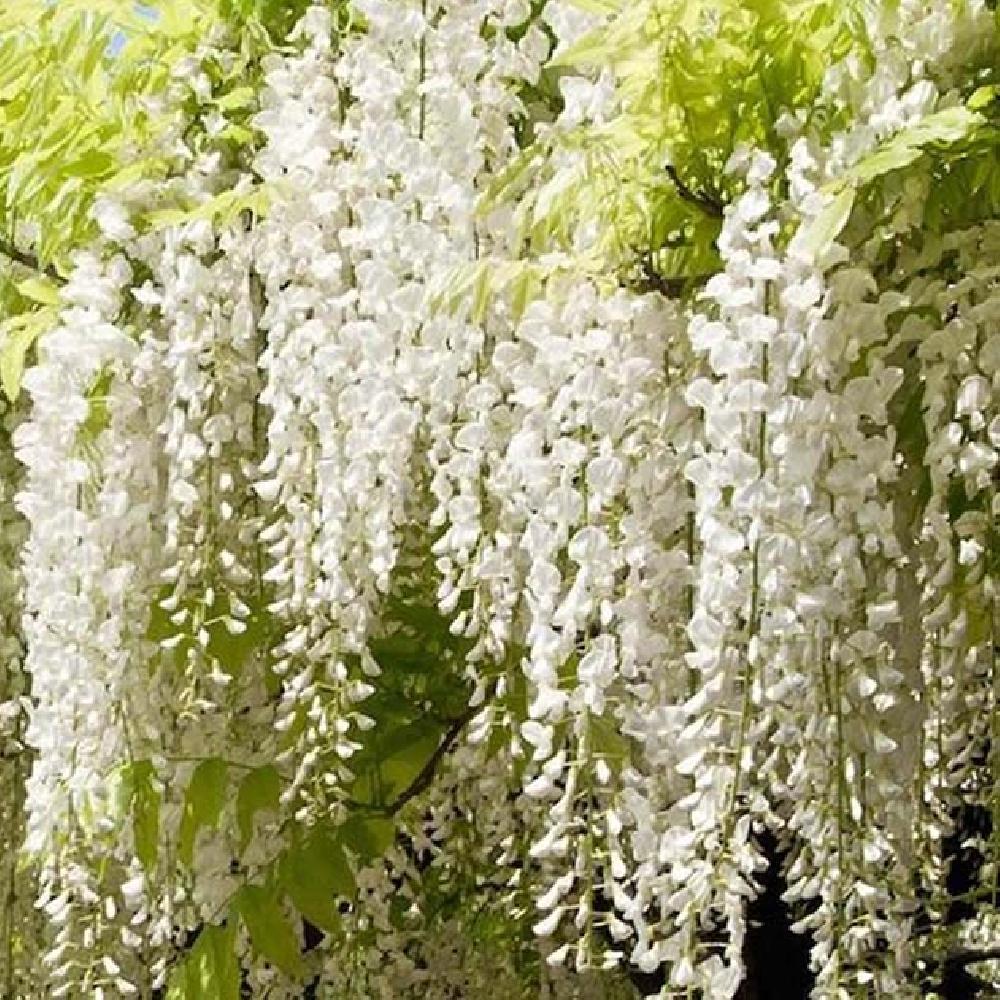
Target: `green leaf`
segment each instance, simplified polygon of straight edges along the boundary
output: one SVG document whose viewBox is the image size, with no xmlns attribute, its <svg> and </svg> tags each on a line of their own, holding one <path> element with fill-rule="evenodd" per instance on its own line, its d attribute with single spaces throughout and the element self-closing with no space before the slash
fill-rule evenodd
<svg viewBox="0 0 1000 1000">
<path fill-rule="evenodd" d="M 809 256 L 814 260 L 821 258 L 828 250 L 844 228 L 850 216 L 856 196 L 856 189 L 849 185 L 840 190 L 832 199 L 797 235 L 797 240 Z"/>
<path fill-rule="evenodd" d="M 373 816 L 353 815 L 340 827 L 340 837 L 343 843 L 358 855 L 362 863 L 369 863 L 383 856 L 392 845 L 395 839 L 395 825 L 391 819 L 383 816 Z"/>
<path fill-rule="evenodd" d="M 243 621 L 244 628 L 242 632 L 232 632 L 226 623 L 230 611 L 229 600 L 218 594 L 209 612 L 210 624 L 205 626 L 209 637 L 206 651 L 209 656 L 217 660 L 222 669 L 233 677 L 239 674 L 249 659 L 266 640 L 268 630 L 266 614 L 256 602 L 249 603 L 250 613 Z"/>
<path fill-rule="evenodd" d="M 983 643 L 988 642 L 993 631 L 993 617 L 990 609 L 981 602 L 969 601 L 967 600 L 963 602 L 967 617 L 965 640 L 970 647 L 976 647 Z"/>
<path fill-rule="evenodd" d="M 215 100 L 216 106 L 224 110 L 234 109 L 255 106 L 257 99 L 257 91 L 253 87 L 245 86 L 236 88 Z"/>
<path fill-rule="evenodd" d="M 589 13 L 602 14 L 610 14 L 620 9 L 623 0 L 567 0 L 568 4 Z"/>
<path fill-rule="evenodd" d="M 148 156 L 131 162 L 117 171 L 102 184 L 103 190 L 114 191 L 127 187 L 140 179 L 165 176 L 169 171 L 169 163 L 166 158 L 154 156 Z"/>
<path fill-rule="evenodd" d="M 890 405 L 889 414 L 897 433 L 897 446 L 905 461 L 901 476 L 901 485 L 905 483 L 905 492 L 895 502 L 903 512 L 911 511 L 909 522 L 915 529 L 932 492 L 931 475 L 925 459 L 928 442 L 924 413 L 924 385 L 914 367 L 907 372 L 907 376 Z"/>
<path fill-rule="evenodd" d="M 253 130 L 242 125 L 236 124 L 228 124 L 219 134 L 219 138 L 227 140 L 238 146 L 244 146 L 249 144 L 254 141 L 255 135 Z M 262 205 L 266 206 L 266 201 L 262 201 Z"/>
<path fill-rule="evenodd" d="M 197 834 L 202 827 L 214 828 L 224 807 L 228 773 L 227 763 L 218 758 L 210 758 L 199 763 L 193 774 L 186 793 L 179 834 L 178 855 L 185 864 L 190 865 L 193 859 L 193 850 Z"/>
<path fill-rule="evenodd" d="M 105 175 L 115 166 L 115 158 L 108 153 L 100 150 L 91 150 L 75 160 L 65 165 L 62 169 L 63 174 L 73 177 L 96 177 Z"/>
<path fill-rule="evenodd" d="M 449 629 L 450 621 L 435 606 L 422 604 L 413 599 L 401 599 L 395 596 L 389 596 L 385 602 L 393 618 L 426 636 L 445 641 L 452 639 Z"/>
<path fill-rule="evenodd" d="M 965 106 L 957 106 L 931 114 L 897 133 L 874 152 L 864 157 L 848 171 L 847 178 L 863 184 L 890 172 L 908 166 L 921 156 L 927 146 L 945 146 L 954 144 L 970 136 L 974 129 L 984 121 L 983 117 Z"/>
<path fill-rule="evenodd" d="M 155 770 L 150 760 L 138 760 L 125 765 L 119 773 L 118 797 L 119 813 L 130 815 L 136 855 L 147 872 L 152 872 L 156 867 L 159 839 L 160 796 L 154 784 Z"/>
<path fill-rule="evenodd" d="M 612 764 L 622 768 L 631 758 L 631 745 L 628 737 L 622 733 L 619 721 L 612 716 L 605 715 L 601 716 L 590 716 L 588 723 L 594 752 L 608 760 Z"/>
<path fill-rule="evenodd" d="M 512 281 L 510 286 L 511 304 L 514 319 L 519 320 L 523 316 L 528 304 L 540 295 L 542 283 L 536 268 L 525 266 L 519 270 L 518 274 Z"/>
<path fill-rule="evenodd" d="M 159 831 L 160 795 L 152 784 L 153 766 L 146 761 L 147 765 L 135 779 L 132 807 L 133 823 L 133 833 L 137 856 L 147 871 L 155 869 L 158 849 Z"/>
<path fill-rule="evenodd" d="M 546 65 L 550 68 L 557 67 L 582 68 L 610 64 L 621 54 L 606 29 L 600 28 L 586 34 L 559 55 L 549 60 Z"/>
<path fill-rule="evenodd" d="M 204 928 L 188 954 L 171 975 L 167 992 L 167 1000 L 240 1000 L 240 967 L 236 952 L 236 929 L 232 921 L 223 926 L 211 925 Z"/>
<path fill-rule="evenodd" d="M 442 725 L 425 718 L 418 718 L 412 722 L 393 728 L 378 742 L 376 750 L 378 757 L 377 765 L 380 777 L 381 804 L 392 799 L 412 783 L 438 748 L 443 732 Z"/>
<path fill-rule="evenodd" d="M 55 283 L 45 278 L 32 277 L 20 282 L 16 286 L 18 292 L 23 296 L 35 302 L 45 305 L 58 306 L 60 302 L 59 290 Z"/>
<path fill-rule="evenodd" d="M 977 88 L 969 98 L 967 102 L 967 107 L 975 111 L 983 110 L 1000 97 L 1000 85 L 994 84 Z"/>
<path fill-rule="evenodd" d="M 0 383 L 6 396 L 13 402 L 18 398 L 28 352 L 38 337 L 54 326 L 56 322 L 55 311 L 51 307 L 20 315 L 0 326 Z"/>
<path fill-rule="evenodd" d="M 240 835 L 240 844 L 241 850 L 245 849 L 253 834 L 253 821 L 256 813 L 262 811 L 277 811 L 279 803 L 281 781 L 277 769 L 272 765 L 266 765 L 250 771 L 240 783 L 237 795 L 237 818 Z"/>
<path fill-rule="evenodd" d="M 328 932 L 335 932 L 340 926 L 340 915 L 335 902 L 336 897 L 351 897 L 356 889 L 355 882 L 341 845 L 324 831 L 316 831 L 302 843 L 292 847 L 283 858 L 279 866 L 279 879 L 299 913 L 316 926 Z"/>
<path fill-rule="evenodd" d="M 964 106 L 958 105 L 928 115 L 902 131 L 892 141 L 903 141 L 908 144 L 924 146 L 934 143 L 951 144 L 966 138 L 976 127 L 984 122 L 984 117 Z"/>
<path fill-rule="evenodd" d="M 893 171 L 902 169 L 912 164 L 924 154 L 920 147 L 901 142 L 888 145 L 866 156 L 851 168 L 848 173 L 849 180 L 857 183 L 864 184 Z"/>
<path fill-rule="evenodd" d="M 149 225 L 154 231 L 199 220 L 216 221 L 223 225 L 229 224 L 243 211 L 250 211 L 259 216 L 266 214 L 269 201 L 269 191 L 265 185 L 259 185 L 251 190 L 242 192 L 233 190 L 224 191 L 189 209 L 171 208 L 150 212 L 146 218 Z"/>
<path fill-rule="evenodd" d="M 543 162 L 536 148 L 532 147 L 527 150 L 515 155 L 513 159 L 493 176 L 480 198 L 476 211 L 481 218 L 487 215 L 502 201 L 512 196 L 513 191 L 527 179 L 530 172 L 538 169 Z"/>
<path fill-rule="evenodd" d="M 482 265 L 474 283 L 470 317 L 474 324 L 480 325 L 484 322 L 489 304 L 491 287 L 491 273 L 488 267 Z"/>
<path fill-rule="evenodd" d="M 255 950 L 270 963 L 293 979 L 301 977 L 304 970 L 298 936 L 281 907 L 275 892 L 261 886 L 247 885 L 238 893 L 233 905 L 242 917 Z"/>
</svg>

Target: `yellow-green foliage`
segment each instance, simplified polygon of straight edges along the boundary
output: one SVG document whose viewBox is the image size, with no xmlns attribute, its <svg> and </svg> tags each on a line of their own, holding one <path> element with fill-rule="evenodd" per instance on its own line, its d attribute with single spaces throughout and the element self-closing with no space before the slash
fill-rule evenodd
<svg viewBox="0 0 1000 1000">
<path fill-rule="evenodd" d="M 657 272 L 669 279 L 693 279 L 713 272 L 719 264 L 715 247 L 722 207 L 733 195 L 722 168 L 740 142 L 767 149 L 780 156 L 787 145 L 775 126 L 784 111 L 811 106 L 819 94 L 825 69 L 863 36 L 855 4 L 813 0 L 725 0 L 718 2 L 651 0 L 633 4 L 615 0 L 574 0 L 581 9 L 610 15 L 604 23 L 550 63 L 549 71 L 587 73 L 606 66 L 614 72 L 619 109 L 607 122 L 583 126 L 544 140 L 527 150 L 489 197 L 489 203 L 533 181 L 533 194 L 520 205 L 525 234 L 532 250 L 570 241 L 585 223 L 599 233 L 599 250 L 614 264 L 628 263 L 638 251 L 654 255 Z M 572 167 L 552 171 L 553 153 L 562 147 L 580 154 Z"/>
<path fill-rule="evenodd" d="M 114 193 L 144 179 L 164 179 L 179 166 L 176 147 L 165 140 L 171 124 L 183 123 L 186 141 L 194 152 L 205 139 L 190 124 L 212 110 L 226 117 L 229 125 L 211 138 L 215 147 L 240 147 L 254 141 L 249 119 L 256 107 L 259 53 L 271 44 L 271 31 L 281 36 L 304 6 L 301 2 L 280 5 L 267 0 L 177 0 L 153 7 L 126 0 L 65 0 L 57 4 L 12 0 L 0 7 L 0 384 L 8 398 L 16 398 L 26 355 L 37 336 L 55 322 L 61 276 L 73 251 L 90 244 L 97 231 L 90 212 L 99 193 Z M 160 187 L 157 203 L 136 223 L 157 227 L 199 217 L 232 216 L 247 208 L 260 214 L 264 204 L 261 189 L 228 191 L 202 205 L 175 204 L 167 187 Z M 171 81 L 188 70 L 185 63 L 208 38 L 231 40 L 232 63 L 222 68 L 209 60 L 200 67 L 212 81 L 212 95 L 203 101 L 171 99 Z"/>
</svg>

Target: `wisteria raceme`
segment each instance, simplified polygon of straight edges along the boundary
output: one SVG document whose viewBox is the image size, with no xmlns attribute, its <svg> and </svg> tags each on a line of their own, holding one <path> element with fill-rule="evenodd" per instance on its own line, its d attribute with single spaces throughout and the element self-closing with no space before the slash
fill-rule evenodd
<svg viewBox="0 0 1000 1000">
<path fill-rule="evenodd" d="M 0 406 L 0 544 L 0 644 L 0 766 L 5 794 L 0 805 L 0 842 L 4 859 L 0 878 L 7 887 L 16 883 L 20 849 L 24 835 L 24 781 L 30 769 L 30 760 L 23 736 L 30 700 L 29 678 L 23 668 L 24 648 L 21 636 L 21 604 L 22 584 L 19 553 L 24 541 L 26 526 L 13 501 L 22 479 L 22 470 L 15 458 L 11 438 L 23 416 L 23 408 L 5 403 Z M 3 911 L 3 936 L 11 940 L 18 924 L 28 925 L 32 918 L 33 899 L 26 893 L 10 893 Z M 21 988 L 22 978 L 31 974 L 24 963 L 16 964 L 10 956 L 0 962 L 1 981 L 15 989 Z"/>
<path fill-rule="evenodd" d="M 64 11 L 0 13 L 0 502 L 0 926 L 0 995 L 21 998 L 578 998 L 808 996 L 816 1000 L 988 996 L 1000 989 L 1000 670 L 997 663 L 1000 428 L 1000 205 L 997 13 L 984 0 L 753 4 L 668 0 L 300 0 L 284 5 L 187 0 L 136 13 L 83 0 Z M 83 28 L 102 37 L 79 88 L 97 102 L 134 68 L 135 98 L 64 139 L 79 144 L 105 129 L 109 149 L 66 153 L 54 179 L 5 134 L 34 121 L 42 159 L 70 106 L 42 78 L 36 103 L 53 102 L 51 131 L 8 84 L 6 46 L 40 45 L 79 9 L 50 52 L 75 52 Z M 57 240 L 51 218 L 66 198 L 86 224 Z"/>
<path fill-rule="evenodd" d="M 17 502 L 32 531 L 23 551 L 26 666 L 31 675 L 31 708 L 23 739 L 36 755 L 26 786 L 26 848 L 46 858 L 40 875 L 42 905 L 56 931 L 48 963 L 53 966 L 53 995 L 65 995 L 81 982 L 96 989 L 104 978 L 97 964 L 103 945 L 115 949 L 114 926 L 106 927 L 98 880 L 90 869 L 94 841 L 103 841 L 114 824 L 114 808 L 108 794 L 110 773 L 123 758 L 128 738 L 128 699 L 134 675 L 128 668 L 135 640 L 132 613 L 139 554 L 146 550 L 152 524 L 149 511 L 129 493 L 133 478 L 156 476 L 150 453 L 124 447 L 122 437 L 106 433 L 91 413 L 90 400 L 95 391 L 105 393 L 101 406 L 118 406 L 122 421 L 136 408 L 134 399 L 116 378 L 134 357 L 135 343 L 114 323 L 130 273 L 127 263 L 118 257 L 105 266 L 92 256 L 81 256 L 63 294 L 62 325 L 45 338 L 44 361 L 24 377 L 33 402 L 31 416 L 16 429 L 14 443 L 27 474 Z M 75 954 L 82 948 L 99 950 L 89 962 Z"/>
<path fill-rule="evenodd" d="M 258 119 L 271 141 L 260 155 L 259 170 L 284 193 L 282 218 L 259 228 L 260 261 L 268 302 L 262 325 L 270 331 L 262 365 L 269 379 L 260 399 L 273 413 L 258 492 L 276 505 L 281 515 L 265 535 L 276 561 L 267 575 L 281 593 L 277 606 L 299 623 L 288 632 L 280 668 L 297 676 L 285 689 L 312 715 L 306 738 L 315 743 L 332 728 L 340 734 L 334 752 L 347 762 L 356 748 L 348 736 L 351 704 L 370 687 L 363 677 L 376 669 L 365 646 L 379 600 L 397 563 L 400 530 L 426 490 L 416 450 L 436 434 L 432 423 L 447 416 L 462 373 L 473 365 L 479 333 L 462 321 L 422 317 L 421 309 L 435 276 L 474 257 L 477 243 L 473 211 L 477 180 L 488 162 L 498 167 L 514 145 L 507 119 L 517 103 L 502 75 L 535 73 L 545 47 L 534 28 L 517 47 L 500 35 L 491 54 L 479 36 L 483 19 L 505 15 L 486 3 L 456 10 L 413 5 L 405 10 L 374 2 L 365 9 L 370 31 L 346 42 L 335 72 L 329 49 L 330 15 L 315 7 L 302 26 L 309 43 L 303 56 L 275 65 L 269 79 L 274 103 Z M 317 696 L 313 683 L 316 662 L 333 659 L 326 672 L 340 693 Z M 321 768 L 327 795 L 338 770 L 347 778 L 351 771 L 324 756 Z M 346 659 L 361 656 L 362 672 L 352 679 Z M 316 380 L 301 378 L 303 360 L 316 369 Z M 303 758 L 313 770 L 322 762 L 316 749 Z"/>
</svg>

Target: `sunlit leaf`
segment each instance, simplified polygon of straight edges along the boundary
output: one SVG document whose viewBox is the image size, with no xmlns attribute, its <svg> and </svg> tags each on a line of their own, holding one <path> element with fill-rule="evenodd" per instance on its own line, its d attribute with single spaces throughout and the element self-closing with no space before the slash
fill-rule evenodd
<svg viewBox="0 0 1000 1000">
<path fill-rule="evenodd" d="M 797 235 L 796 239 L 802 250 L 815 260 L 822 257 L 840 234 L 850 218 L 856 195 L 856 189 L 849 185 L 844 187 L 833 196 L 828 203 Z"/>
<path fill-rule="evenodd" d="M 240 967 L 236 951 L 237 943 L 235 924 L 230 922 L 225 925 L 211 925 L 201 929 L 192 948 L 171 974 L 166 995 L 167 1000 L 240 1000 Z"/>
<path fill-rule="evenodd" d="M 316 926 L 328 932 L 334 932 L 339 928 L 341 920 L 336 903 L 337 898 L 351 897 L 355 889 L 355 881 L 338 840 L 320 829 L 308 834 L 304 840 L 292 846 L 284 856 L 279 867 L 281 886 L 286 890 L 299 913 Z"/>
<path fill-rule="evenodd" d="M 148 873 L 154 871 L 157 863 L 160 839 L 160 794 L 155 785 L 155 770 L 150 760 L 139 760 L 125 766 L 121 771 L 119 790 L 121 810 L 131 818 L 132 832 L 136 855 Z"/>
<path fill-rule="evenodd" d="M 228 781 L 228 768 L 225 762 L 219 758 L 209 758 L 199 763 L 195 769 L 186 790 L 178 840 L 178 855 L 185 864 L 191 865 L 196 837 L 201 828 L 215 828 L 225 803 Z"/>
<path fill-rule="evenodd" d="M 255 885 L 245 885 L 234 900 L 233 908 L 242 918 L 254 948 L 262 957 L 294 980 L 302 975 L 304 968 L 300 953 L 299 939 L 276 894 L 269 889 Z"/>
<path fill-rule="evenodd" d="M 254 817 L 260 811 L 277 811 L 281 787 L 280 777 L 276 768 L 272 765 L 265 765 L 252 770 L 240 781 L 237 794 L 237 816 L 242 848 L 246 847 L 253 834 Z"/>
<path fill-rule="evenodd" d="M 17 399 L 28 353 L 34 343 L 41 335 L 54 326 L 56 319 L 54 311 L 43 309 L 19 315 L 0 325 L 0 383 L 6 396 L 12 401 Z"/>
</svg>

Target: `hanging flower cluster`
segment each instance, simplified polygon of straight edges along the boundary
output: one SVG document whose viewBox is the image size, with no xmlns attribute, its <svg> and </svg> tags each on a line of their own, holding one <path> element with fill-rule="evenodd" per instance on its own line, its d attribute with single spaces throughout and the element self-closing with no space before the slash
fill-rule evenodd
<svg viewBox="0 0 1000 1000">
<path fill-rule="evenodd" d="M 22 409 L 0 402 L 0 609 L 0 711 L 0 785 L 6 791 L 0 803 L 0 849 L 3 859 L 0 869 L 2 884 L 16 888 L 8 896 L 2 912 L 1 931 L 6 939 L 13 939 L 17 925 L 31 926 L 33 894 L 21 890 L 18 878 L 19 851 L 24 839 L 24 783 L 32 765 L 24 739 L 24 729 L 30 704 L 30 682 L 23 665 L 24 651 L 20 622 L 22 583 L 19 554 L 25 538 L 25 525 L 13 499 L 22 482 L 22 471 L 15 458 L 11 438 L 23 416 Z M 15 963 L 12 955 L 0 959 L 0 981 L 10 985 L 10 991 L 21 988 L 21 973 L 27 973 L 26 963 Z"/>
</svg>

